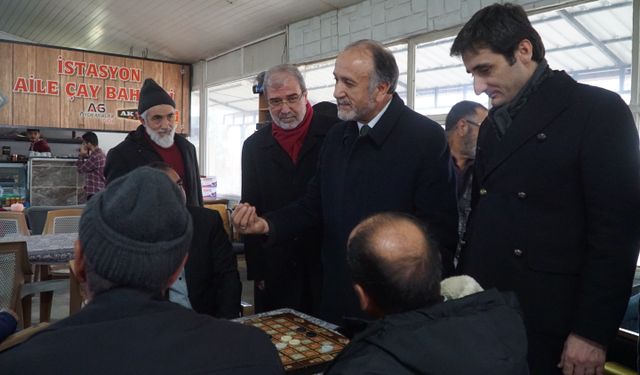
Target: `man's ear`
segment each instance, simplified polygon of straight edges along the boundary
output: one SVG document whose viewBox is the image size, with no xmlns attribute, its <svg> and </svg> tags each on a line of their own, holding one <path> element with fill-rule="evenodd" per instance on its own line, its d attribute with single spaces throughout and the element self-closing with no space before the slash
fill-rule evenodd
<svg viewBox="0 0 640 375">
<path fill-rule="evenodd" d="M 358 298 L 360 305 L 361 310 L 367 313 L 369 313 L 370 310 L 372 306 L 372 302 L 371 299 L 362 287 L 362 286 L 356 283 L 353 287 Z"/>
<path fill-rule="evenodd" d="M 463 118 L 459 119 L 456 125 L 455 131 L 457 135 L 461 137 L 465 136 L 468 130 L 468 126 L 464 120 Z"/>
<path fill-rule="evenodd" d="M 86 266 L 84 252 L 79 239 L 77 239 L 74 244 L 74 273 L 76 277 L 80 283 L 86 283 Z"/>
<path fill-rule="evenodd" d="M 522 39 L 519 43 L 516 49 L 515 54 L 516 59 L 520 60 L 524 64 L 530 63 L 533 59 L 533 47 L 531 43 L 528 39 Z"/>
<path fill-rule="evenodd" d="M 188 259 L 188 253 L 187 253 L 184 258 L 180 265 L 175 272 L 171 275 L 169 279 L 166 287 L 168 288 L 175 283 L 175 282 L 179 277 L 180 276 L 185 265 Z"/>
<path fill-rule="evenodd" d="M 386 95 L 391 95 L 388 92 L 390 88 L 390 84 L 386 82 L 380 82 L 376 87 L 376 100 L 382 102 L 384 99 Z"/>
</svg>

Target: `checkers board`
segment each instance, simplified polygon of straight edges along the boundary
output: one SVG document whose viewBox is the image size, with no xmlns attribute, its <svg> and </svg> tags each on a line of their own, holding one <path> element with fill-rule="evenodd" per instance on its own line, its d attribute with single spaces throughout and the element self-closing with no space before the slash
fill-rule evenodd
<svg viewBox="0 0 640 375">
<path fill-rule="evenodd" d="M 314 373 L 320 371 L 349 343 L 347 338 L 337 333 L 322 327 L 300 316 L 287 312 L 273 315 L 250 317 L 240 323 L 254 326 L 267 333 L 278 351 L 280 358 L 287 373 Z"/>
</svg>

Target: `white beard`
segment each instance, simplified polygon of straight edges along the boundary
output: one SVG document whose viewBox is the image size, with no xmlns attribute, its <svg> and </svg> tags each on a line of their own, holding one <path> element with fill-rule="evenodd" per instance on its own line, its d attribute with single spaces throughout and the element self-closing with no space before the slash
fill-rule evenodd
<svg viewBox="0 0 640 375">
<path fill-rule="evenodd" d="M 144 126 L 146 132 L 153 142 L 165 149 L 171 147 L 174 143 L 175 127 L 173 127 L 169 134 L 161 134 L 157 132 L 152 130 L 148 126 Z"/>
</svg>

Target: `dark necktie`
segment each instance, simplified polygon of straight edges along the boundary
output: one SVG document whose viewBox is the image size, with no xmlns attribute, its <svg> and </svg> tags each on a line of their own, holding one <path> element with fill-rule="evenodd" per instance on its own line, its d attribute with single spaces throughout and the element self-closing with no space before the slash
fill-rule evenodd
<svg viewBox="0 0 640 375">
<path fill-rule="evenodd" d="M 372 128 L 366 124 L 365 124 L 360 128 L 359 132 L 359 136 L 362 137 L 366 135 L 369 131 Z"/>
</svg>

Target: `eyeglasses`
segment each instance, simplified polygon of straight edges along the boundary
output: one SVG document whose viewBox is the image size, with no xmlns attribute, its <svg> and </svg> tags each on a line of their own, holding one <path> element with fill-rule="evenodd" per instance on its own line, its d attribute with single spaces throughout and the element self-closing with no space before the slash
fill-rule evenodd
<svg viewBox="0 0 640 375">
<path fill-rule="evenodd" d="M 289 105 L 292 105 L 298 103 L 302 97 L 302 93 L 300 94 L 294 94 L 290 95 L 283 99 L 284 98 L 272 98 L 268 99 L 268 103 L 270 107 L 274 108 L 278 108 L 282 106 L 285 102 Z"/>
<path fill-rule="evenodd" d="M 468 124 L 478 127 L 482 126 L 481 125 L 481 124 L 471 120 L 465 119 L 463 120 L 468 123 L 470 123 Z"/>
</svg>

